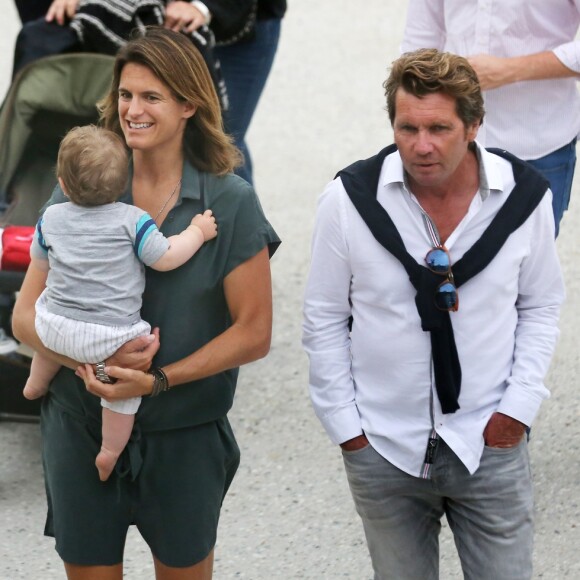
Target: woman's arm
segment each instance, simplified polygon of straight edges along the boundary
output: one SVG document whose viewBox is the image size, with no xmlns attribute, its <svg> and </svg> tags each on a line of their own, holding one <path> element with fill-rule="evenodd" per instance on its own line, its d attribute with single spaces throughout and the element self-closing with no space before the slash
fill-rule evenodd
<svg viewBox="0 0 580 580">
<path fill-rule="evenodd" d="M 163 367 L 171 387 L 201 379 L 264 357 L 269 352 L 272 326 L 272 290 L 268 249 L 265 248 L 256 255 L 237 267 L 227 275 L 224 281 L 225 296 L 232 320 L 232 324 L 227 330 L 187 357 Z M 85 381 L 90 392 L 111 401 L 150 394 L 154 378 L 146 373 L 110 366 L 105 371 L 119 380 L 113 385 L 106 385 L 96 379 L 91 368 L 87 366 L 83 369 L 79 369 L 79 374 Z"/>
<path fill-rule="evenodd" d="M 168 365 L 164 369 L 171 386 L 177 385 L 210 376 L 231 368 L 237 367 L 264 357 L 268 354 L 270 348 L 272 325 L 272 296 L 271 279 L 268 249 L 264 247 L 262 251 L 233 270 L 224 280 L 225 295 L 233 324 L 223 333 L 186 358 Z"/>
</svg>

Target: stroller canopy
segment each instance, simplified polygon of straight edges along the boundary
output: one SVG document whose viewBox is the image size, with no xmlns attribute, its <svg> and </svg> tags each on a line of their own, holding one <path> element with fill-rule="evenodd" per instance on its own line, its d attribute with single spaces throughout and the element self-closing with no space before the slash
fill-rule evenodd
<svg viewBox="0 0 580 580">
<path fill-rule="evenodd" d="M 95 123 L 99 117 L 95 105 L 107 92 L 110 87 L 114 57 L 89 53 L 48 56 L 35 62 L 22 69 L 15 79 L 0 110 L 0 212 L 10 207 L 3 220 L 18 223 L 35 222 L 38 210 L 47 198 L 56 181 L 54 170 L 60 140 L 72 126 Z M 13 219 L 14 205 L 26 204 L 29 196 L 34 198 L 34 209 L 28 213 L 30 218 Z"/>
</svg>

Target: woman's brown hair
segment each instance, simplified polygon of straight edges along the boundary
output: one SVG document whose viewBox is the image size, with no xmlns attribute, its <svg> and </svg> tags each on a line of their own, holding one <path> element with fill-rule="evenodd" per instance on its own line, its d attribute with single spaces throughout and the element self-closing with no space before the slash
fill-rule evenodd
<svg viewBox="0 0 580 580">
<path fill-rule="evenodd" d="M 188 38 L 183 34 L 159 27 L 148 27 L 141 35 L 131 40 L 119 50 L 115 61 L 110 93 L 98 104 L 102 124 L 108 129 L 122 135 L 118 114 L 118 89 L 123 68 L 128 63 L 138 64 L 149 68 L 155 76 L 169 88 L 177 100 L 190 103 L 196 107 L 196 112 L 187 122 L 184 134 L 184 152 L 190 163 L 200 170 L 220 175 L 228 173 L 241 164 L 241 155 L 238 149 L 233 145 L 232 138 L 224 132 L 221 111 L 214 85 L 204 60 L 199 52 Z"/>
</svg>

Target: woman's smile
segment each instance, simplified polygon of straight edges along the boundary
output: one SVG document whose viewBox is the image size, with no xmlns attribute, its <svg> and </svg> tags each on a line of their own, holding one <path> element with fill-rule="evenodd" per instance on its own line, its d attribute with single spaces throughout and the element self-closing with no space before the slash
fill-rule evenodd
<svg viewBox="0 0 580 580">
<path fill-rule="evenodd" d="M 128 122 L 129 128 L 137 130 L 150 128 L 153 124 L 154 123 L 143 123 L 145 122 L 137 123 L 129 121 Z"/>
</svg>

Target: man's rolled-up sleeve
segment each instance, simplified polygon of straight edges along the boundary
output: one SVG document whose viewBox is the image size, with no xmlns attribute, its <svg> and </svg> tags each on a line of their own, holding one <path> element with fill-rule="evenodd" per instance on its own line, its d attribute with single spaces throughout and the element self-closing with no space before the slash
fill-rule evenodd
<svg viewBox="0 0 580 580">
<path fill-rule="evenodd" d="M 563 64 L 568 68 L 576 73 L 580 74 L 580 40 L 569 39 L 571 41 L 560 45 L 551 50 L 560 61 Z M 575 8 L 580 16 L 580 0 L 574 0 Z"/>
<path fill-rule="evenodd" d="M 560 61 L 563 64 L 568 68 L 578 74 L 580 74 L 580 41 L 572 41 L 561 45 L 552 50 L 553 52 Z"/>
</svg>

